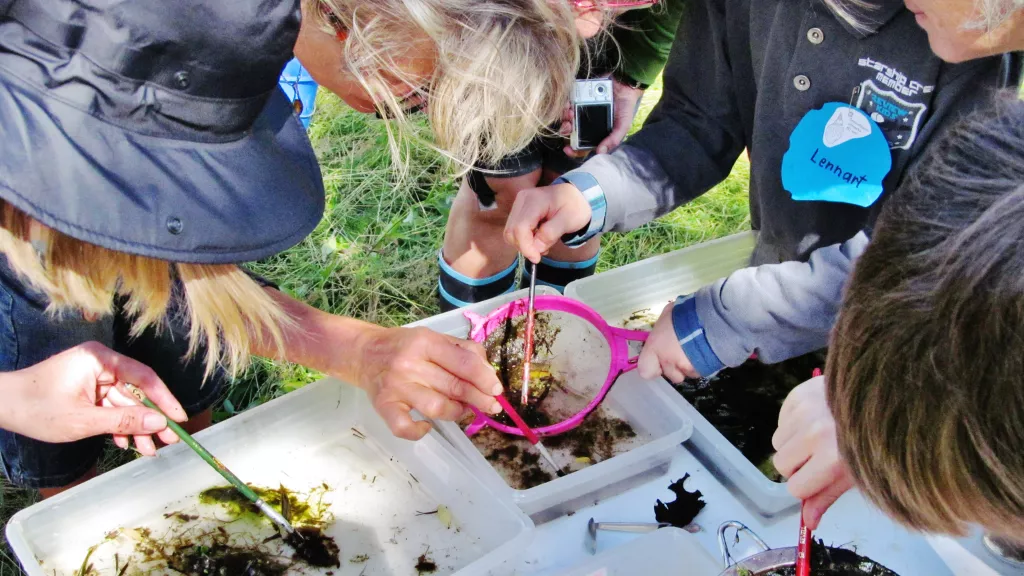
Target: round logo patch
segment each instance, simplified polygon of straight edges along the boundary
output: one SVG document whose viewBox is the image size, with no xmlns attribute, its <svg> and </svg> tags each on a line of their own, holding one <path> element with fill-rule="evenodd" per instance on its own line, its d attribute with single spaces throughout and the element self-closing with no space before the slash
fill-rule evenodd
<svg viewBox="0 0 1024 576">
<path fill-rule="evenodd" d="M 877 124 L 861 110 L 843 103 L 828 103 L 819 109 L 808 112 L 790 136 L 790 146 L 783 159 L 782 168 L 782 181 L 784 189 L 789 192 L 795 201 L 826 201 L 852 204 L 863 207 L 871 206 L 883 193 L 882 181 L 892 168 L 892 159 L 889 145 Z"/>
</svg>

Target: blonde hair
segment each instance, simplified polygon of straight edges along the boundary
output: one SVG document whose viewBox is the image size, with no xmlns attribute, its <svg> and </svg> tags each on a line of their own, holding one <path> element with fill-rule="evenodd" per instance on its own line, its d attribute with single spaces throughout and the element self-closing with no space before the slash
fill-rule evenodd
<svg viewBox="0 0 1024 576">
<path fill-rule="evenodd" d="M 979 29 L 988 32 L 994 30 L 1004 23 L 1015 13 L 1024 8 L 1024 0 L 973 0 L 979 18 L 963 24 L 966 29 Z M 856 14 L 850 8 L 855 6 L 865 12 L 878 8 L 872 2 L 865 0 L 824 0 L 825 4 L 838 16 L 853 28 L 862 32 L 868 29 L 867 24 L 862 17 Z"/>
<path fill-rule="evenodd" d="M 89 315 L 102 316 L 112 314 L 116 296 L 125 297 L 124 311 L 132 320 L 131 336 L 137 336 L 148 327 L 164 328 L 170 310 L 177 309 L 189 327 L 189 345 L 187 357 L 191 358 L 205 345 L 205 376 L 209 377 L 220 364 L 233 375 L 247 365 L 254 341 L 275 346 L 279 354 L 284 350 L 282 328 L 290 325 L 291 319 L 266 291 L 238 266 L 175 263 L 114 251 L 74 239 L 39 223 L 6 202 L 0 201 L 0 248 L 12 269 L 28 284 L 48 299 L 47 311 L 57 317 L 64 313 L 77 311 Z M 179 305 L 172 309 L 172 300 Z"/>
<path fill-rule="evenodd" d="M 575 26 L 575 15 L 569 1 L 529 0 L 311 0 L 306 0 L 308 13 L 318 20 L 320 27 L 333 34 L 339 24 L 347 31 L 345 43 L 345 64 L 390 120 L 387 127 L 393 155 L 400 159 L 408 150 L 409 136 L 414 135 L 407 113 L 390 88 L 388 79 L 396 79 L 428 101 L 427 112 L 433 133 L 434 146 L 466 169 L 476 163 L 494 164 L 501 158 L 526 147 L 535 136 L 560 119 L 571 93 L 579 62 L 582 43 Z M 403 73 L 397 62 L 408 55 L 417 38 L 425 38 L 436 55 L 436 70 L 424 83 Z"/>
<path fill-rule="evenodd" d="M 857 31 L 863 33 L 868 31 L 869 27 L 863 16 L 854 12 L 850 7 L 855 7 L 865 13 L 878 8 L 868 0 L 824 0 L 824 2 L 829 9 L 852 28 Z"/>
<path fill-rule="evenodd" d="M 1024 8 L 1024 0 L 975 0 L 976 7 L 980 17 L 979 19 L 966 24 L 966 28 L 988 31 L 994 30 L 1011 18 L 1013 14 Z"/>
</svg>

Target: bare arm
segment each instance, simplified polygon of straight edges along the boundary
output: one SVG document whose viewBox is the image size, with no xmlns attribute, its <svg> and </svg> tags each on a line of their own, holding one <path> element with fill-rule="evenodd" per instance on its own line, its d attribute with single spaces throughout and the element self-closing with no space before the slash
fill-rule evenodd
<svg viewBox="0 0 1024 576">
<path fill-rule="evenodd" d="M 420 438 L 430 430 L 430 423 L 414 421 L 409 413 L 413 408 L 429 418 L 455 420 L 465 413 L 468 404 L 493 414 L 501 411 L 494 398 L 502 389 L 494 370 L 487 361 L 483 348 L 478 343 L 458 339 L 422 328 L 385 328 L 351 318 L 329 314 L 312 307 L 271 288 L 267 288 L 275 299 L 295 321 L 295 327 L 285 331 L 285 355 L 281 359 L 274 346 L 267 342 L 258 343 L 254 350 L 256 354 L 301 364 L 355 385 L 366 391 L 375 407 L 397 436 L 412 439 Z"/>
</svg>

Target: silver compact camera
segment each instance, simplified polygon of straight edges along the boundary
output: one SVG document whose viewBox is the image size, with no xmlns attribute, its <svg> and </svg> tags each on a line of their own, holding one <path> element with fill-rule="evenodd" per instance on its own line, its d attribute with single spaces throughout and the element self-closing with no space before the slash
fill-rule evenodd
<svg viewBox="0 0 1024 576">
<path fill-rule="evenodd" d="M 614 116 L 613 103 L 613 85 L 611 79 L 576 80 L 572 101 L 574 116 L 570 145 L 573 150 L 592 150 L 612 132 Z"/>
</svg>

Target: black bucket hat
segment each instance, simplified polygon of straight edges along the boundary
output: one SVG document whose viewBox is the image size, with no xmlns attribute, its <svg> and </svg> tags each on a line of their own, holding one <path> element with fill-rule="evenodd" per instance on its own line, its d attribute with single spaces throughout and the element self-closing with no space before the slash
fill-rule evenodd
<svg viewBox="0 0 1024 576">
<path fill-rule="evenodd" d="M 298 0 L 0 0 L 0 197 L 46 225 L 72 237 L 121 252 L 185 263 L 235 263 L 265 258 L 297 243 L 316 227 L 324 208 L 323 183 L 313 150 L 285 95 L 278 88 L 278 77 L 292 54 L 301 18 Z"/>
</svg>

